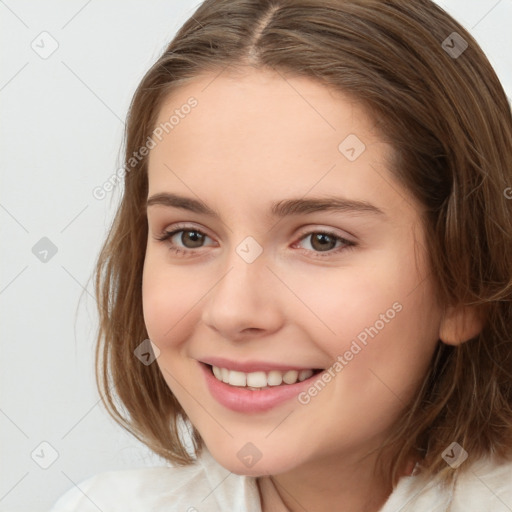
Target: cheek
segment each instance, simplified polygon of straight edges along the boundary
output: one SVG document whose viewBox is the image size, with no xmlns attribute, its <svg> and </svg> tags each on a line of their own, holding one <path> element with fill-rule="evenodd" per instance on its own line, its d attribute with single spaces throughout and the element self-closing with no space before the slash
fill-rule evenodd
<svg viewBox="0 0 512 512">
<path fill-rule="evenodd" d="M 364 268 L 317 268 L 305 273 L 290 274 L 287 281 L 297 297 L 290 297 L 290 301 L 295 304 L 294 318 L 302 319 L 303 325 L 307 324 L 307 329 L 312 340 L 316 340 L 324 346 L 333 357 L 349 349 L 351 339 L 359 339 L 363 344 L 368 335 L 368 329 L 376 324 L 379 331 L 399 316 L 397 312 L 405 294 L 402 289 L 410 290 L 406 283 L 398 281 L 391 273 L 382 274 L 377 272 L 373 273 Z M 382 318 L 386 321 L 384 325 Z"/>
<path fill-rule="evenodd" d="M 180 334 L 189 326 L 194 317 L 195 311 L 194 307 L 205 292 L 198 289 L 198 285 L 191 285 L 191 277 L 180 268 L 173 268 L 169 265 L 152 258 L 150 253 L 146 258 L 144 266 L 142 285 L 143 311 L 144 321 L 150 338 L 162 351 L 175 345 L 183 338 Z"/>
<path fill-rule="evenodd" d="M 382 258 L 378 265 L 363 265 L 356 267 L 335 269 L 318 268 L 307 273 L 288 275 L 288 282 L 300 301 L 295 300 L 297 310 L 293 317 L 300 318 L 310 337 L 333 361 L 339 356 L 344 356 L 349 364 L 361 370 L 370 367 L 380 367 L 384 361 L 397 370 L 397 374 L 414 369 L 423 369 L 435 346 L 439 323 L 439 313 L 434 304 L 430 283 L 416 267 L 414 258 L 405 258 L 395 254 L 388 258 Z M 367 378 L 366 374 L 359 372 L 359 379 Z"/>
<path fill-rule="evenodd" d="M 438 340 L 439 312 L 432 301 L 432 296 L 428 282 L 424 282 L 415 288 L 408 285 L 410 281 L 406 280 L 401 284 L 397 280 L 397 286 L 351 309 L 347 306 L 347 319 L 353 318 L 357 319 L 358 325 L 349 326 L 343 333 L 343 341 L 342 346 L 345 363 L 345 376 L 352 389 L 357 389 L 361 400 L 365 397 L 369 405 L 377 399 L 390 401 L 387 413 L 391 415 L 410 399 L 425 376 Z M 360 311 L 365 311 L 363 316 Z"/>
</svg>

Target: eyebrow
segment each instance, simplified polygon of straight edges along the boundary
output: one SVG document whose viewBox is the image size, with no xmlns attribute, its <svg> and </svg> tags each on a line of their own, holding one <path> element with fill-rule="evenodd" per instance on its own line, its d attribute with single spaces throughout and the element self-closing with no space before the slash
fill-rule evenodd
<svg viewBox="0 0 512 512">
<path fill-rule="evenodd" d="M 331 211 L 347 213 L 364 214 L 372 214 L 386 216 L 383 210 L 365 201 L 351 200 L 345 198 L 330 196 L 325 197 L 301 198 L 287 199 L 272 203 L 270 210 L 272 216 L 281 218 L 286 216 L 293 215 L 309 214 L 324 211 Z M 182 209 L 220 219 L 220 214 L 200 200 L 171 193 L 158 193 L 148 198 L 146 205 L 148 207 L 157 205 Z"/>
</svg>

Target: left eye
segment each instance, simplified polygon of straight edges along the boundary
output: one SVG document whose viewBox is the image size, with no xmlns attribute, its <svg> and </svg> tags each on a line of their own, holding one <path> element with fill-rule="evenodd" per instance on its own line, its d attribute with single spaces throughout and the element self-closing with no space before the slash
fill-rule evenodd
<svg viewBox="0 0 512 512">
<path fill-rule="evenodd" d="M 313 250 L 323 252 L 331 250 L 335 247 L 337 242 L 341 242 L 342 246 L 344 241 L 346 244 L 348 241 L 332 233 L 328 233 L 321 231 L 316 231 L 307 234 L 300 239 L 300 241 L 308 240 L 309 238 L 310 242 L 309 243 Z"/>
<path fill-rule="evenodd" d="M 355 245 L 354 243 L 330 232 L 318 231 L 313 232 L 309 232 L 302 237 L 298 243 L 308 240 L 311 247 L 313 252 L 324 252 L 335 253 L 339 251 Z"/>
</svg>

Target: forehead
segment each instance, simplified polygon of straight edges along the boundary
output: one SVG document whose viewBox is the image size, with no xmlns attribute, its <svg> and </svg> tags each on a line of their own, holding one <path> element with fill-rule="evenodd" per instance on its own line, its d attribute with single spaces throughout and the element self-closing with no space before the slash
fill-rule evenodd
<svg viewBox="0 0 512 512">
<path fill-rule="evenodd" d="M 300 197 L 311 192 L 315 195 L 341 193 L 354 199 L 375 199 L 378 195 L 381 205 L 388 199 L 401 200 L 386 183 L 392 148 L 381 140 L 373 125 L 372 117 L 353 99 L 305 77 L 288 77 L 274 72 L 251 69 L 242 74 L 216 73 L 202 75 L 171 93 L 167 98 L 159 112 L 155 128 L 160 130 L 160 139 L 149 155 L 149 195 L 174 190 L 203 197 L 215 194 L 218 201 L 237 209 L 260 198 L 277 201 L 286 196 Z M 192 97 L 196 106 L 189 109 Z"/>
<path fill-rule="evenodd" d="M 341 156 L 337 145 L 348 135 L 357 134 L 368 143 L 378 142 L 379 138 L 372 128 L 372 121 L 366 111 L 352 99 L 306 77 L 288 77 L 275 72 L 249 69 L 242 74 L 223 73 L 202 75 L 171 93 L 160 110 L 156 126 L 165 126 L 176 110 L 179 115 L 175 116 L 172 130 L 164 134 L 164 138 L 173 140 L 176 149 L 181 152 L 194 153 L 198 156 L 208 153 L 210 160 L 221 158 L 223 162 L 241 157 L 245 160 L 260 160 L 266 157 L 282 155 L 289 161 L 304 156 L 337 159 Z M 192 96 L 198 103 L 192 110 L 186 107 L 187 102 Z M 188 115 L 179 111 L 186 110 Z"/>
</svg>

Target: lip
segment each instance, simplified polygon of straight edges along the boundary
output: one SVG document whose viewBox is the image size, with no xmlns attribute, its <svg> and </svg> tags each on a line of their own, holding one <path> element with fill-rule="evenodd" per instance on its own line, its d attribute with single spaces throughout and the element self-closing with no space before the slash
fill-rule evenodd
<svg viewBox="0 0 512 512">
<path fill-rule="evenodd" d="M 262 390 L 252 390 L 231 386 L 217 379 L 213 374 L 208 364 L 197 361 L 205 378 L 206 384 L 213 398 L 222 405 L 231 410 L 242 413 L 257 413 L 267 411 L 276 407 L 282 403 L 297 397 L 300 393 L 311 385 L 312 381 L 318 379 L 321 373 L 314 374 L 309 378 L 294 384 L 288 384 L 272 387 Z"/>
<path fill-rule="evenodd" d="M 200 362 L 213 366 L 230 370 L 240 371 L 245 373 L 249 373 L 259 371 L 269 372 L 275 370 L 285 372 L 291 370 L 298 370 L 296 371 L 311 369 L 315 368 L 310 366 L 310 367 L 287 365 L 269 362 L 255 361 L 233 361 L 225 358 L 217 357 L 210 357 L 212 358 L 202 359 Z"/>
</svg>

